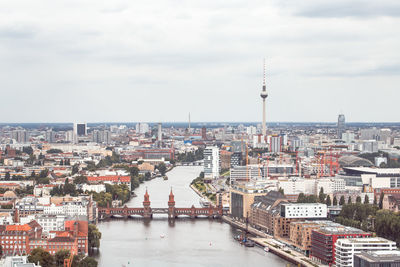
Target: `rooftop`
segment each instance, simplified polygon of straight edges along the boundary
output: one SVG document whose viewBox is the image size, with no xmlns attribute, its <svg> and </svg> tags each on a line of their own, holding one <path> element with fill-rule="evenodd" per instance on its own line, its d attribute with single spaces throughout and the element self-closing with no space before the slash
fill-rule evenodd
<svg viewBox="0 0 400 267">
<path fill-rule="evenodd" d="M 339 239 L 338 241 L 342 242 L 340 243 L 355 244 L 365 244 L 369 243 L 373 244 L 382 243 L 391 243 L 395 245 L 396 244 L 395 242 L 384 238 L 378 237 L 371 237 L 369 238 L 355 238 Z"/>
<path fill-rule="evenodd" d="M 355 255 L 355 256 L 360 258 L 368 262 L 382 262 L 399 263 L 400 261 L 400 251 L 398 250 L 386 250 L 382 251 L 368 251 L 366 252 L 364 251 L 360 253 Z"/>
<path fill-rule="evenodd" d="M 337 235 L 356 234 L 368 234 L 368 233 L 356 228 L 340 225 L 339 226 L 335 225 L 331 225 L 329 226 L 321 228 L 315 231 L 320 232 L 327 235 Z"/>
</svg>

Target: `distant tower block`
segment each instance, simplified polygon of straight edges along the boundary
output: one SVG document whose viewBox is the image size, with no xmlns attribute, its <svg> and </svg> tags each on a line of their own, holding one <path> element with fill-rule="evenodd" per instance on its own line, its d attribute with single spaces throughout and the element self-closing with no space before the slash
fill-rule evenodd
<svg viewBox="0 0 400 267">
<path fill-rule="evenodd" d="M 340 139 L 342 138 L 342 134 L 345 132 L 345 115 L 343 114 L 339 114 L 338 118 L 337 129 L 337 138 Z"/>
<path fill-rule="evenodd" d="M 266 71 L 265 58 L 264 60 L 264 65 L 263 82 L 262 91 L 260 95 L 262 99 L 263 103 L 263 111 L 262 128 L 262 134 L 264 137 L 265 139 L 266 133 L 266 101 L 265 101 L 268 96 L 268 94 L 266 90 Z"/>
<path fill-rule="evenodd" d="M 160 148 L 162 145 L 162 124 L 160 123 L 158 123 L 158 141 Z"/>
<path fill-rule="evenodd" d="M 189 115 L 188 120 L 189 118 L 188 123 L 188 132 L 190 135 L 191 131 L 191 122 L 190 113 L 189 111 Z"/>
</svg>

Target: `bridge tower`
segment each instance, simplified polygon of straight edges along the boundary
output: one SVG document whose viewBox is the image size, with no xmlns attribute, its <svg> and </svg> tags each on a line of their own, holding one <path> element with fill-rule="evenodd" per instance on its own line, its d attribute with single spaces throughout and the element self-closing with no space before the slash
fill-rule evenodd
<svg viewBox="0 0 400 267">
<path fill-rule="evenodd" d="M 172 191 L 172 187 L 169 195 L 168 208 L 168 218 L 170 219 L 174 219 L 175 217 L 175 206 L 174 195 Z"/>
<path fill-rule="evenodd" d="M 149 199 L 149 195 L 146 187 L 146 191 L 144 197 L 143 205 L 144 209 L 143 216 L 145 218 L 152 218 L 152 213 L 150 205 L 151 203 Z"/>
</svg>

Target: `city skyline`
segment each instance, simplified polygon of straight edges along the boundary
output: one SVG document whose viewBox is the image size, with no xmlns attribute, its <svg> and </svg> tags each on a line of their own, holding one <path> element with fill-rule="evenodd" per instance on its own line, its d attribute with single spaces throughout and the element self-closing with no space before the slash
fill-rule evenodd
<svg viewBox="0 0 400 267">
<path fill-rule="evenodd" d="M 0 69 L 3 75 L 0 84 L 3 100 L 0 111 L 3 115 L 0 122 L 138 121 L 186 121 L 187 113 L 191 112 L 193 121 L 262 121 L 259 93 L 263 78 L 262 67 L 264 56 L 267 64 L 267 122 L 274 121 L 312 122 L 335 121 L 339 113 L 345 114 L 348 121 L 371 122 L 397 122 L 396 107 L 400 92 L 395 85 L 399 83 L 399 28 L 400 4 L 395 1 L 337 1 L 329 3 L 310 1 L 303 3 L 288 1 L 257 1 L 250 3 L 241 0 L 228 4 L 213 1 L 198 3 L 189 1 L 182 4 L 173 1 L 155 2 L 150 5 L 120 1 L 109 3 L 89 2 L 85 4 L 65 2 L 62 9 L 54 4 L 7 1 L 1 2 L 0 38 L 3 53 L 0 53 Z"/>
</svg>

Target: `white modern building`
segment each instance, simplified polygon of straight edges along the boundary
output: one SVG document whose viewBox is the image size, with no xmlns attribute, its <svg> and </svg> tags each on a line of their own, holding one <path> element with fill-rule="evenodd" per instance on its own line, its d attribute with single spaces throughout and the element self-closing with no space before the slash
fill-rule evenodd
<svg viewBox="0 0 400 267">
<path fill-rule="evenodd" d="M 326 204 L 318 203 L 285 203 L 281 204 L 281 217 L 288 218 L 327 218 L 327 206 Z"/>
<path fill-rule="evenodd" d="M 353 267 L 353 261 L 354 255 L 363 251 L 370 251 L 375 250 L 379 251 L 388 250 L 396 250 L 397 248 L 395 242 L 383 238 L 377 237 L 372 238 L 359 238 L 337 239 L 335 247 L 335 262 L 337 267 Z"/>
<path fill-rule="evenodd" d="M 205 148 L 204 153 L 204 177 L 207 178 L 217 178 L 219 177 L 220 167 L 219 148 L 214 146 L 210 146 Z"/>
<path fill-rule="evenodd" d="M 236 181 L 255 180 L 261 179 L 264 180 L 272 176 L 286 176 L 294 173 L 295 168 L 293 164 L 277 164 L 273 163 L 271 164 L 263 165 L 259 165 L 253 164 L 245 166 L 236 166 L 230 169 L 230 179 L 232 183 Z"/>
<path fill-rule="evenodd" d="M 270 140 L 270 152 L 275 153 L 281 152 L 282 150 L 282 145 L 283 141 L 281 136 L 272 136 Z"/>
</svg>

